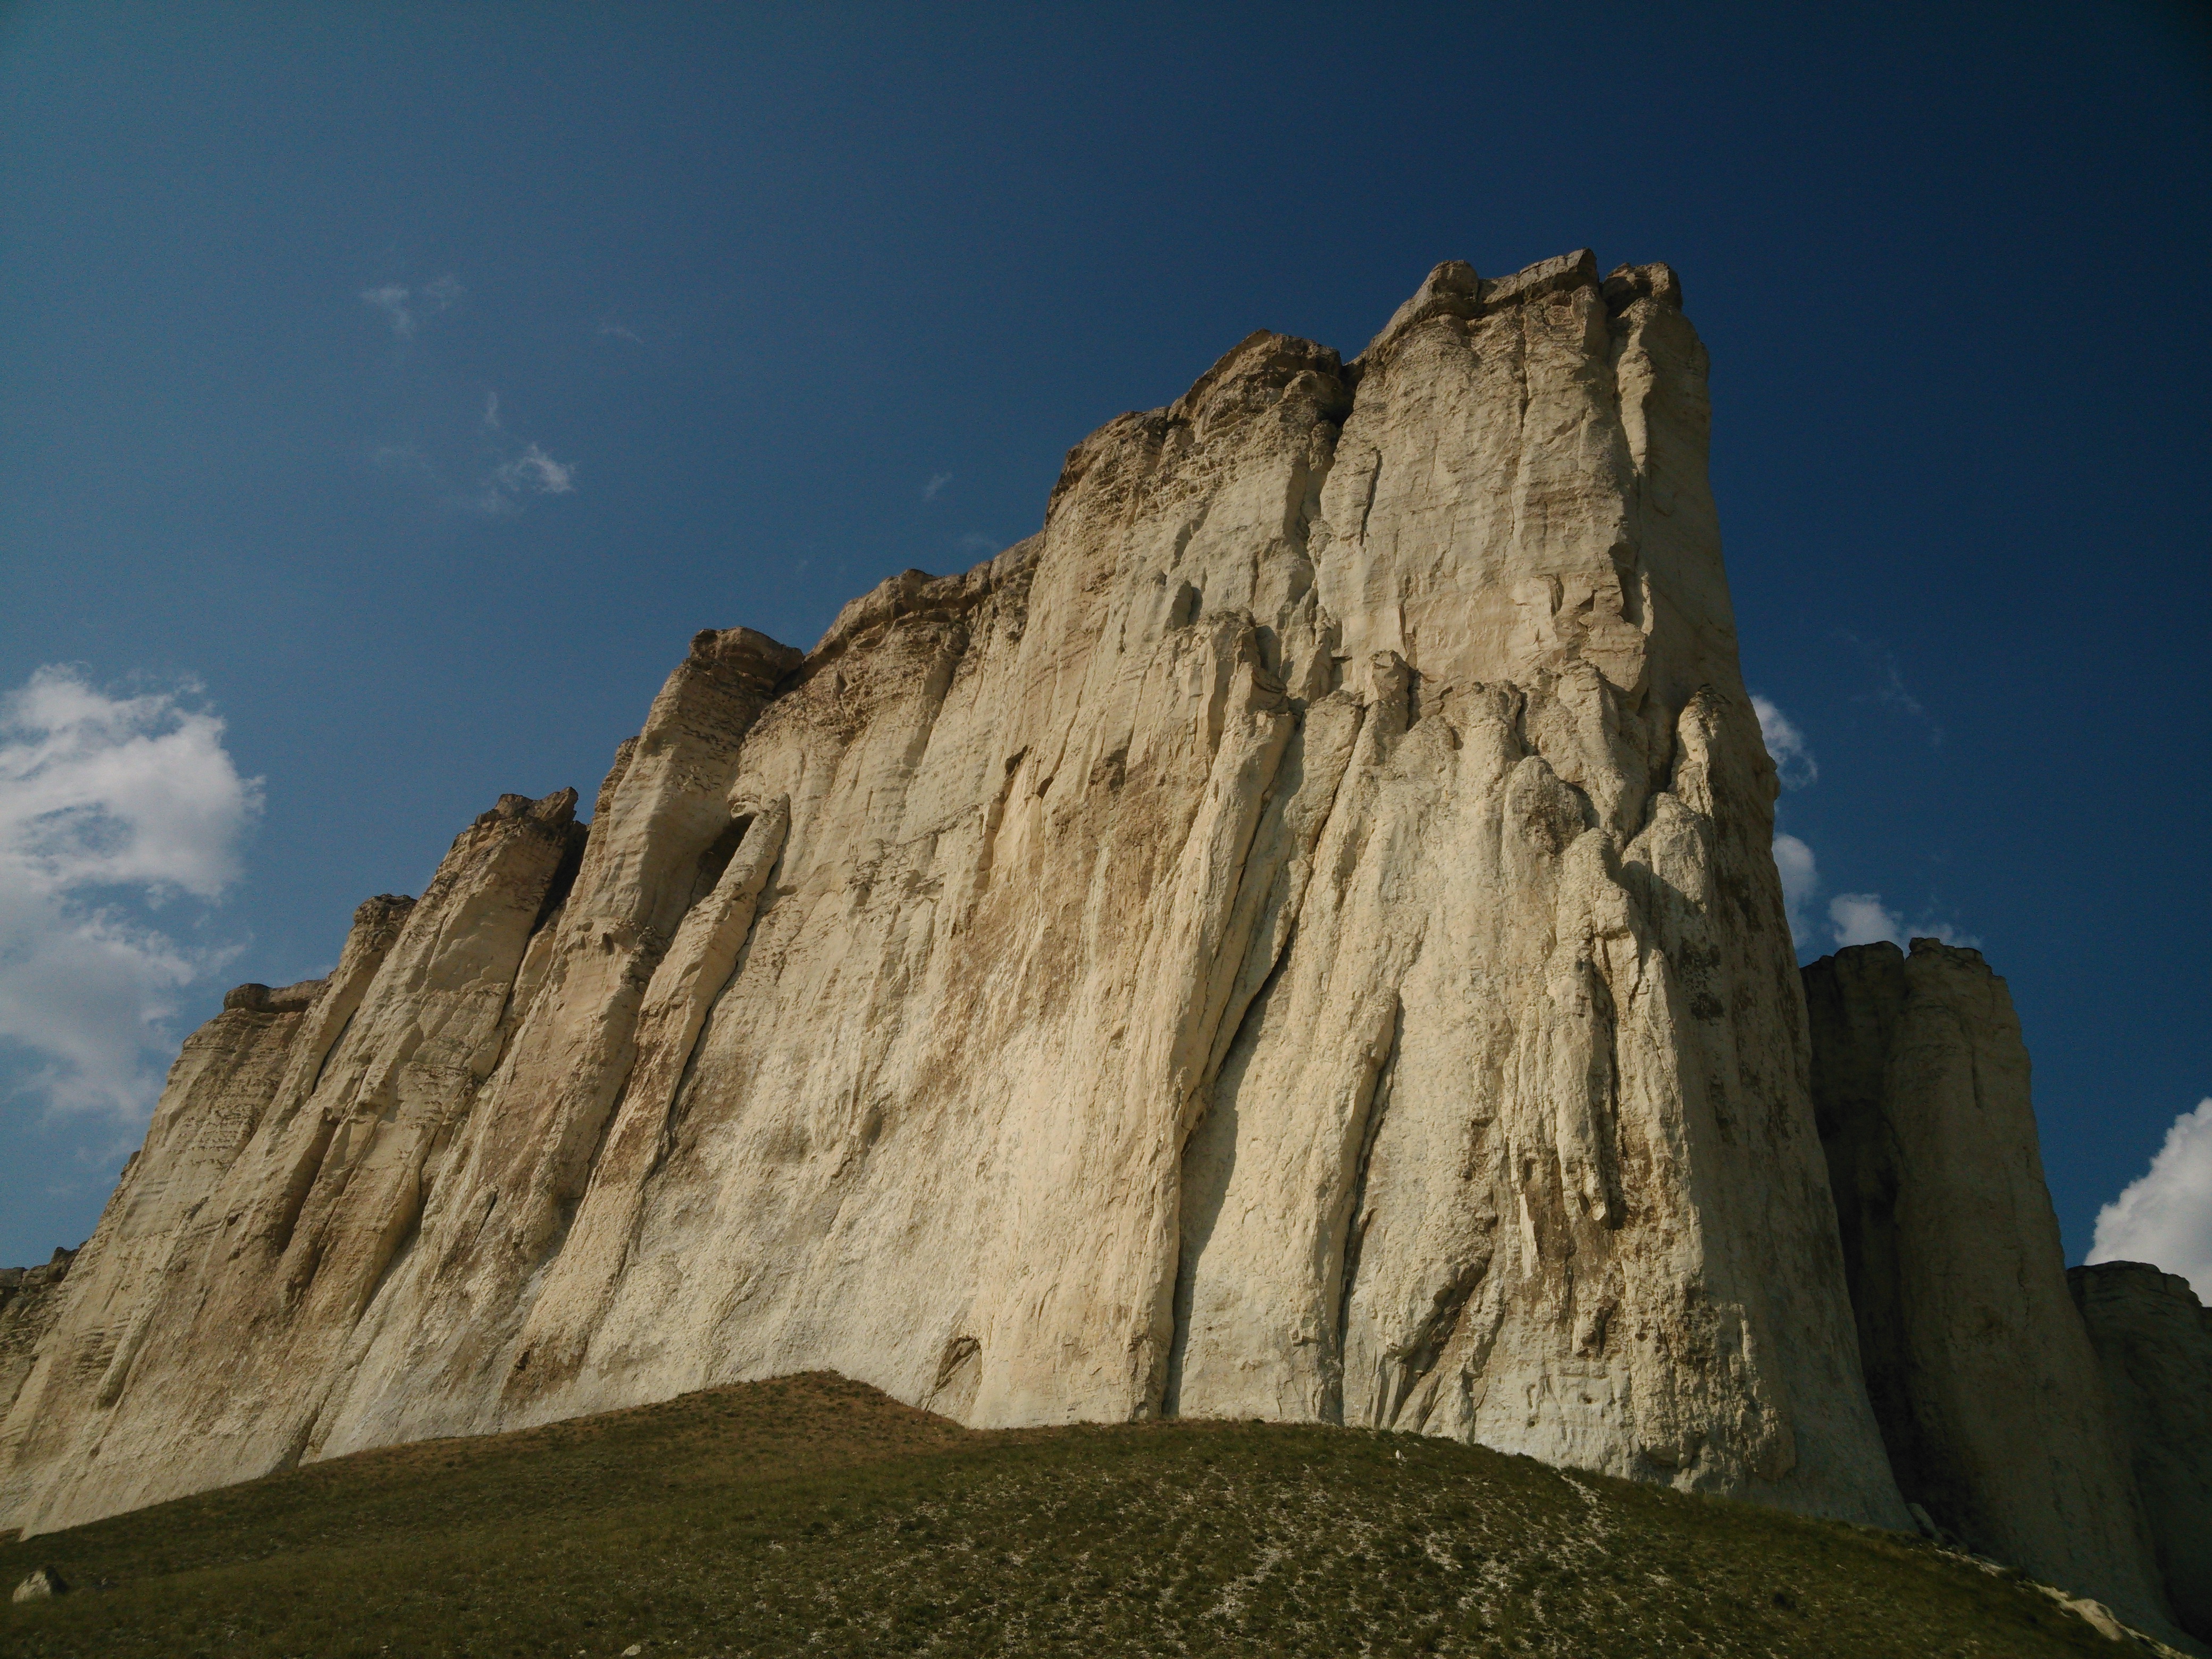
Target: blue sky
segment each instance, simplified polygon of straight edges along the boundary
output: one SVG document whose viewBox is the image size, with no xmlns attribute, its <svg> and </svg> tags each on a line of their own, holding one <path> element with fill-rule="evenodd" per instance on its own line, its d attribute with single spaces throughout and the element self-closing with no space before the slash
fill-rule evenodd
<svg viewBox="0 0 2212 1659">
<path fill-rule="evenodd" d="M 2045 1158 L 2070 1254 L 2165 1146 L 2160 1211 L 2212 1239 L 2212 973 L 2206 958 L 2208 478 L 2212 44 L 2190 7 L 1641 8 L 700 8 L 665 5 L 111 7 L 76 0 L 0 14 L 0 1261 L 28 1261 L 88 1233 L 177 1041 L 240 979 L 282 982 L 326 969 L 360 897 L 419 889 L 454 832 L 502 791 L 591 790 L 696 629 L 744 623 L 809 645 L 843 600 L 900 568 L 957 569 L 1035 528 L 1065 450 L 1115 413 L 1166 403 L 1244 332 L 1266 325 L 1356 350 L 1441 258 L 1496 274 L 1571 248 L 1675 264 L 1714 362 L 1714 466 L 1749 682 L 1799 738 L 1782 818 L 1818 877 L 1799 908 L 1810 948 L 1890 928 L 1972 938 L 2010 981 L 2033 1056 Z"/>
</svg>

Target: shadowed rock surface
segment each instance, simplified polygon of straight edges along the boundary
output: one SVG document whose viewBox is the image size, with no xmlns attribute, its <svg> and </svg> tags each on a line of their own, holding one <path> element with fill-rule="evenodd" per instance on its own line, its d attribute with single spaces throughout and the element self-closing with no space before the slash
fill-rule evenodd
<svg viewBox="0 0 2212 1659">
<path fill-rule="evenodd" d="M 462 835 L 419 902 L 371 902 L 321 990 L 246 996 L 193 1036 L 0 1437 L 0 1523 L 40 1530 L 355 1448 L 535 1424 L 750 1377 L 830 1368 L 972 1425 L 1250 1415 L 1417 1430 L 1642 1480 L 1861 1521 L 1905 1524 L 1864 1391 L 1808 1084 L 1804 1008 L 1770 846 L 1775 778 L 1742 684 L 1706 468 L 1706 359 L 1664 266 L 1599 274 L 1586 251 L 1495 281 L 1441 265 L 1359 358 L 1264 331 L 1243 340 L 1168 408 L 1114 420 L 1072 451 L 1037 535 L 959 577 L 898 576 L 849 605 L 807 656 L 744 629 L 700 634 L 578 827 L 571 794 L 507 798 Z"/>
<path fill-rule="evenodd" d="M 2104 1370 L 2170 1599 L 2184 1628 L 2212 1644 L 2212 1311 L 2203 1307 L 2187 1279 L 2140 1262 L 2106 1262 L 2069 1270 L 2067 1280 Z"/>
<path fill-rule="evenodd" d="M 2124 1446 L 2094 1353 L 2068 1292 L 2060 1235 L 2045 1181 L 2031 1098 L 2029 1061 L 2005 984 L 1975 951 L 1921 938 L 1906 954 L 1887 942 L 1849 948 L 1803 969 L 1814 1046 L 1813 1097 L 1831 1173 L 1869 1395 L 1901 1492 L 1970 1547 L 2110 1604 L 2131 1623 L 2163 1630 L 2170 1622 Z"/>
</svg>

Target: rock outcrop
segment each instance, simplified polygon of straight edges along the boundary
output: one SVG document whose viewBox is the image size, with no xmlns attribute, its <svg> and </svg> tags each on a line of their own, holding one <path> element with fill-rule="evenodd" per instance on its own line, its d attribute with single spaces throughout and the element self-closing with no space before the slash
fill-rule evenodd
<svg viewBox="0 0 2212 1659">
<path fill-rule="evenodd" d="M 2088 1338 L 2068 1292 L 2059 1230 L 2046 1188 L 2031 1098 L 2029 1062 L 2006 987 L 1976 951 L 1921 938 L 1906 954 L 1887 942 L 1846 949 L 1802 970 L 1814 1041 L 1813 1098 L 1831 1173 L 1868 1389 L 1901 1492 L 1966 1545 L 2074 1591 L 2088 1591 L 2136 1625 L 2163 1631 L 2170 1624 L 2124 1443 Z"/>
<path fill-rule="evenodd" d="M 2111 1261 L 2071 1269 L 2067 1281 L 2099 1358 L 2118 1417 L 2168 1597 L 2183 1627 L 2202 1641 L 2212 1644 L 2212 1311 L 2203 1307 L 2188 1280 L 2142 1263 Z"/>
<path fill-rule="evenodd" d="M 1206 1414 L 1339 1421 L 1468 1438 L 1568 1464 L 1871 1522 L 1906 1523 L 1865 1395 L 1808 1078 L 1808 1038 L 1770 842 L 1775 778 L 1741 680 L 1706 467 L 1705 358 L 1665 266 L 1598 272 L 1584 252 L 1494 282 L 1441 265 L 1357 361 L 1290 337 L 1253 334 L 1166 409 L 1117 418 L 1072 451 L 1039 534 L 959 577 L 902 574 L 851 605 L 805 656 L 743 629 L 702 634 L 608 775 L 586 835 L 568 795 L 508 798 L 460 836 L 422 900 L 366 906 L 327 985 L 230 1007 L 191 1041 L 0 1440 L 0 1522 L 42 1530 L 292 1462 L 406 1438 L 501 1429 L 775 1373 L 830 1368 L 975 1425 Z"/>
<path fill-rule="evenodd" d="M 38 1348 L 58 1316 L 63 1300 L 62 1290 L 77 1251 L 58 1248 L 47 1263 L 33 1267 L 0 1269 L 0 1420 L 3 1420 L 33 1364 Z"/>
</svg>

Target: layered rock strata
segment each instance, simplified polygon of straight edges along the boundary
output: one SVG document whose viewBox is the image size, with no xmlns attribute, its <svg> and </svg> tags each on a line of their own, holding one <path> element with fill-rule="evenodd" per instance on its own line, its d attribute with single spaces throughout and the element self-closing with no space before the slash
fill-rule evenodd
<svg viewBox="0 0 2212 1659">
<path fill-rule="evenodd" d="M 1976 951 L 1921 938 L 1906 954 L 1888 942 L 1850 948 L 1802 969 L 1813 1039 L 1813 1097 L 1832 1183 L 1868 1389 L 1902 1494 L 1966 1545 L 2067 1589 L 2099 1597 L 2135 1624 L 2164 1631 L 2170 1623 L 2130 1465 L 2094 1352 L 2068 1292 L 2060 1233 L 2045 1184 L 2031 1098 L 2029 1061 L 2006 986 Z"/>
<path fill-rule="evenodd" d="M 1584 252 L 1493 282 L 1444 264 L 1352 363 L 1306 340 L 1255 333 L 1165 409 L 1115 420 L 1071 452 L 1039 534 L 959 577 L 899 576 L 851 605 L 805 657 L 742 629 L 702 635 L 610 773 L 586 836 L 562 797 L 509 799 L 464 835 L 412 911 L 358 925 L 337 974 L 296 1013 L 230 1010 L 192 1042 L 0 1447 L 0 1521 L 46 1528 L 300 1460 L 421 1436 L 487 1431 L 777 1373 L 828 1367 L 975 1425 L 1209 1414 L 1337 1421 L 1472 1438 L 1559 1462 L 1873 1522 L 1905 1523 L 1865 1397 L 1808 1080 L 1808 1039 L 1770 843 L 1774 775 L 1742 685 L 1706 467 L 1705 357 L 1663 265 L 1598 272 Z"/>
<path fill-rule="evenodd" d="M 32 1367 L 39 1346 L 58 1317 L 67 1275 L 77 1252 L 58 1248 L 48 1262 L 33 1267 L 0 1269 L 0 1420 L 5 1416 Z"/>
<path fill-rule="evenodd" d="M 2123 1435 L 2166 1593 L 2183 1628 L 2203 1641 L 2212 1644 L 2212 1310 L 2203 1307 L 2188 1280 L 2142 1263 L 2112 1261 L 2071 1269 L 2067 1281 L 2100 1360 Z"/>
</svg>

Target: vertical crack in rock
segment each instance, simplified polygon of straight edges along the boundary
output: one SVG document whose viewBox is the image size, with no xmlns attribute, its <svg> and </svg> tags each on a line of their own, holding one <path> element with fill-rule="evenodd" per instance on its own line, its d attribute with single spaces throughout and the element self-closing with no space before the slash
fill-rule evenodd
<svg viewBox="0 0 2212 1659">
<path fill-rule="evenodd" d="M 1395 1059 L 1402 1024 L 1402 1005 L 1394 995 L 1391 1004 L 1389 1046 L 1370 1073 L 1364 1106 L 1356 1115 L 1360 1131 L 1339 1249 L 1333 1340 L 1322 1408 L 1322 1421 L 1344 1423 L 1344 1358 L 1352 1297 L 1358 1276 L 1361 1244 L 1370 1217 L 1365 1212 L 1368 1181 L 1375 1143 L 1389 1109 L 1392 1061 Z"/>
<path fill-rule="evenodd" d="M 557 1318 L 526 1322 L 520 1339 L 521 1352 L 537 1361 L 526 1373 L 519 1361 L 507 1392 L 540 1395 L 569 1380 L 580 1364 L 598 1310 L 610 1297 L 629 1254 L 647 1198 L 649 1176 L 665 1156 L 678 1094 L 709 1012 L 730 981 L 753 923 L 762 892 L 783 852 L 791 815 L 787 800 L 779 798 L 732 820 L 746 827 L 709 845 L 711 852 L 727 838 L 712 890 L 690 908 L 647 989 L 637 1017 L 635 1056 L 592 1178 L 601 1201 L 582 1205 L 583 1232 L 571 1225 L 567 1246 L 551 1267 L 534 1305 L 559 1310 Z"/>
</svg>

